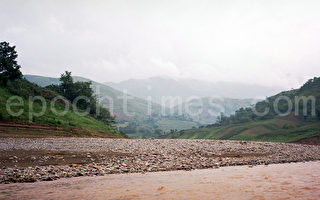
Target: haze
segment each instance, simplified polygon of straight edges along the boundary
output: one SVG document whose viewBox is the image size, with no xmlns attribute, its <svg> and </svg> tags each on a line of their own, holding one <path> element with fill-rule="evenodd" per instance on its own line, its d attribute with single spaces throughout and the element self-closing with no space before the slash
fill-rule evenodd
<svg viewBox="0 0 320 200">
<path fill-rule="evenodd" d="M 219 81 L 238 82 L 286 88 L 298 87 L 308 79 L 320 74 L 319 62 L 320 58 L 320 1 L 315 1 L 202 1 L 58 1 L 33 1 L 1 0 L 0 5 L 0 39 L 16 45 L 23 73 L 57 77 L 66 69 L 72 71 L 74 75 L 78 75 L 102 82 L 115 82 L 133 78 L 137 79 L 155 76 L 168 76 L 176 78 L 190 78 L 215 82 Z"/>
</svg>

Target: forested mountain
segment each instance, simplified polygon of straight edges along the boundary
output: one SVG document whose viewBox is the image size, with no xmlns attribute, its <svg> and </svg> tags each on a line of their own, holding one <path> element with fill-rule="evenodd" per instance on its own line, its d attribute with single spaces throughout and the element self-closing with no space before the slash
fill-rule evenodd
<svg viewBox="0 0 320 200">
<path fill-rule="evenodd" d="M 235 114 L 228 117 L 222 114 L 219 118 L 218 122 L 214 124 L 199 128 L 195 128 L 172 133 L 166 136 L 168 138 L 195 138 L 218 139 L 245 140 L 271 141 L 286 142 L 292 142 L 320 136 L 320 78 L 312 78 L 299 89 L 282 92 L 263 101 L 259 102 L 253 108 L 242 108 L 237 110 Z M 303 98 L 305 98 L 305 102 L 303 102 Z"/>
</svg>

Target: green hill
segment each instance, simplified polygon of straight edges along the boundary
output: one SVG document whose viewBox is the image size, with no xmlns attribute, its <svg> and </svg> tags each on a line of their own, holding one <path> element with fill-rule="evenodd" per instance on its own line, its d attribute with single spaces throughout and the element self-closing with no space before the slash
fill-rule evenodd
<svg viewBox="0 0 320 200">
<path fill-rule="evenodd" d="M 215 124 L 210 125 L 205 127 L 197 128 L 171 133 L 165 136 L 167 138 L 181 138 L 204 139 L 238 140 L 266 141 L 279 142 L 293 142 L 309 138 L 320 136 L 320 78 L 315 78 L 310 80 L 297 90 L 293 90 L 280 93 L 256 104 L 254 108 L 261 113 L 267 109 L 271 110 L 265 115 L 261 116 L 257 116 L 254 112 L 253 108 L 242 108 L 236 111 L 236 114 L 229 117 L 221 116 L 219 121 Z M 307 97 L 312 96 L 315 98 L 314 105 L 314 110 L 311 101 L 307 101 L 306 106 L 306 113 L 303 112 L 303 104 L 302 100 L 296 101 L 303 96 Z M 280 114 L 276 112 L 276 105 L 279 105 L 277 107 L 280 112 Z M 291 100 L 292 106 L 288 102 L 287 100 Z"/>
<path fill-rule="evenodd" d="M 54 110 L 50 107 L 52 99 L 58 95 L 51 91 L 38 86 L 26 80 L 16 80 L 12 82 L 9 82 L 6 87 L 0 86 L 0 116 L 1 120 L 0 123 L 1 134 L 8 136 L 18 134 L 22 134 L 42 136 L 69 136 L 92 137 L 126 137 L 125 135 L 119 132 L 112 127 L 103 123 L 103 122 L 97 120 L 89 115 L 81 116 L 75 113 L 72 109 L 68 109 L 65 115 L 57 116 L 54 112 L 62 113 L 64 110 L 64 104 L 58 101 L 53 106 Z M 9 114 L 6 106 L 8 99 L 15 95 L 22 98 L 23 104 L 17 100 L 13 100 L 12 103 L 21 103 L 21 105 L 11 106 L 10 108 L 15 114 L 21 110 L 24 111 L 18 116 L 13 116 Z M 37 96 L 41 96 L 45 98 L 45 103 L 47 107 L 42 115 L 38 117 L 37 113 L 40 113 L 43 107 L 42 102 L 38 101 L 30 101 L 28 97 L 32 97 Z"/>
</svg>

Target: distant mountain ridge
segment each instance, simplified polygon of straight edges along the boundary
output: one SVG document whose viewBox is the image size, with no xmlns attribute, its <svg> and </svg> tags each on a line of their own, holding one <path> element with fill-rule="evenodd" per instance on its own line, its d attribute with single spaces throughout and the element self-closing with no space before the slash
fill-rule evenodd
<svg viewBox="0 0 320 200">
<path fill-rule="evenodd" d="M 123 91 L 127 91 L 128 93 L 144 99 L 150 98 L 155 102 L 160 104 L 162 103 L 161 98 L 164 96 L 173 96 L 173 97 L 177 96 L 181 97 L 183 101 L 191 95 L 189 94 L 196 94 L 196 91 L 182 85 L 177 81 L 173 79 L 166 78 L 160 77 L 155 77 L 143 80 L 135 79 L 131 79 L 118 83 L 106 83 L 110 86 L 119 90 Z"/>
<path fill-rule="evenodd" d="M 161 104 L 162 103 L 161 98 L 164 96 L 177 96 L 181 97 L 184 102 L 190 96 L 207 97 L 221 97 L 237 99 L 259 98 L 269 96 L 284 90 L 281 88 L 274 88 L 262 86 L 254 84 L 249 84 L 226 82 L 209 82 L 191 79 L 175 79 L 167 77 L 152 77 L 148 79 L 131 79 L 117 83 L 107 82 L 103 83 L 121 91 L 125 90 L 130 94 L 141 98 L 146 99 L 151 97 L 152 101 Z"/>
</svg>

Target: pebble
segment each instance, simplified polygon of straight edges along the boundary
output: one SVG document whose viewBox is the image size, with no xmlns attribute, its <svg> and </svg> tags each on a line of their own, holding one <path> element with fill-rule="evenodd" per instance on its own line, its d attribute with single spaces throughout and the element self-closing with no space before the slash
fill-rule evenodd
<svg viewBox="0 0 320 200">
<path fill-rule="evenodd" d="M 160 171 L 201 169 L 208 168 L 217 168 L 225 166 L 244 165 L 251 167 L 262 164 L 266 165 L 275 163 L 296 162 L 320 160 L 320 146 L 294 144 L 286 143 L 252 142 L 234 141 L 194 140 L 189 140 L 181 139 L 177 140 L 169 139 L 114 139 L 92 138 L 0 138 L 0 151 L 23 150 L 63 151 L 72 153 L 70 157 L 74 158 L 80 156 L 84 156 L 86 163 L 82 164 L 68 163 L 64 165 L 43 165 L 47 160 L 58 159 L 67 161 L 67 157 L 46 155 L 40 157 L 32 156 L 30 158 L 33 162 L 38 161 L 43 166 L 33 166 L 25 167 L 19 166 L 19 162 L 22 157 L 10 156 L 10 160 L 15 160 L 15 167 L 3 167 L 0 171 L 0 183 L 26 182 L 43 181 L 50 181 L 62 178 L 67 178 L 81 176 L 99 176 L 108 174 L 123 173 L 142 173 Z"/>
</svg>

